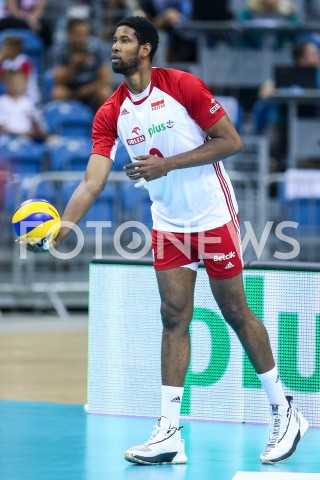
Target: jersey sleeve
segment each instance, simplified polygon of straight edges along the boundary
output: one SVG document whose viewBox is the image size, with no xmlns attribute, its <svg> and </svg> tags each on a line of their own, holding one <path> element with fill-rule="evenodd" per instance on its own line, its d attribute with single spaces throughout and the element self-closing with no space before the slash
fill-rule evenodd
<svg viewBox="0 0 320 480">
<path fill-rule="evenodd" d="M 214 97 L 204 82 L 199 78 L 191 74 L 184 73 L 179 80 L 179 91 L 181 98 L 181 102 L 187 110 L 191 118 L 200 126 L 203 131 L 206 131 L 220 119 L 226 113 L 222 106 Z"/>
<path fill-rule="evenodd" d="M 117 143 L 117 116 L 113 104 L 110 102 L 106 102 L 97 112 L 94 119 L 92 134 L 93 146 L 91 152 L 110 158 L 114 160 Z"/>
</svg>

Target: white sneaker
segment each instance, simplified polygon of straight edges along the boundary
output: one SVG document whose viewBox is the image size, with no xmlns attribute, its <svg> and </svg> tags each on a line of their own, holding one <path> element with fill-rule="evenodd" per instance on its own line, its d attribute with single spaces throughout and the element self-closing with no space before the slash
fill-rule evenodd
<svg viewBox="0 0 320 480">
<path fill-rule="evenodd" d="M 287 407 L 276 405 L 271 405 L 270 436 L 265 449 L 260 457 L 261 462 L 267 464 L 275 464 L 286 460 L 293 455 L 299 442 L 308 429 L 308 422 L 303 416 L 296 406 L 292 404 L 292 397 L 286 396 L 289 406 Z"/>
<path fill-rule="evenodd" d="M 161 464 L 184 464 L 187 460 L 184 447 L 184 441 L 181 437 L 181 433 L 182 427 L 178 428 L 172 427 L 168 419 L 162 416 L 158 420 L 158 422 L 149 440 L 141 445 L 135 446 L 127 450 L 124 456 L 127 461 L 146 465 Z"/>
</svg>

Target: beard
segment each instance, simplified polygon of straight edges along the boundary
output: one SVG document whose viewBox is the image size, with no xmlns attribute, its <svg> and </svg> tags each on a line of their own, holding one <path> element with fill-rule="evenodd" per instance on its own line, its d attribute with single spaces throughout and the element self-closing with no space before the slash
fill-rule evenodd
<svg viewBox="0 0 320 480">
<path fill-rule="evenodd" d="M 124 76 L 128 77 L 132 75 L 138 71 L 140 64 L 140 60 L 138 56 L 136 56 L 126 63 L 121 61 L 120 61 L 116 64 L 112 64 L 112 68 L 115 73 L 123 74 Z"/>
</svg>

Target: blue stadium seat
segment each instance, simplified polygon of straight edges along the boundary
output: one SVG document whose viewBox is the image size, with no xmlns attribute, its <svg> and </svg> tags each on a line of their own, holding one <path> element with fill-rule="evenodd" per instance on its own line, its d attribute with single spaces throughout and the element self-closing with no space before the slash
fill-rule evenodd
<svg viewBox="0 0 320 480">
<path fill-rule="evenodd" d="M 17 173 L 22 175 L 39 173 L 44 170 L 46 159 L 46 154 L 47 150 L 45 145 L 34 141 L 30 139 L 15 137 L 16 138 L 8 139 L 0 144 L 0 154 L 6 161 L 9 169 L 11 173 Z"/>
<path fill-rule="evenodd" d="M 94 234 L 94 228 L 85 228 L 86 221 L 108 221 L 115 222 L 116 216 L 116 211 L 117 189 L 113 183 L 109 182 L 105 189 L 100 194 L 90 209 L 78 224 L 88 234 Z M 62 201 L 65 206 L 79 182 L 75 181 L 65 181 L 62 187 Z M 110 233 L 112 229 L 103 229 L 103 233 L 105 231 Z"/>
<path fill-rule="evenodd" d="M 297 198 L 287 198 L 286 193 L 286 184 L 281 182 L 279 190 L 279 198 L 284 207 L 283 218 L 290 221 L 297 222 L 299 225 L 299 234 L 306 234 L 313 232 L 320 233 L 320 198 L 301 196 L 298 195 Z M 302 177 L 301 181 L 303 181 L 303 176 Z"/>
<path fill-rule="evenodd" d="M 15 202 L 16 204 L 16 193 L 10 177 L 8 174 L 6 166 L 0 158 L 0 213 L 2 210 L 4 211 L 12 213 L 16 207 Z"/>
<path fill-rule="evenodd" d="M 2 194 L 4 198 L 1 199 L 3 203 L 2 203 L 4 211 L 13 214 L 13 213 L 17 206 L 15 189 L 12 183 L 7 183 L 4 187 Z"/>
<path fill-rule="evenodd" d="M 30 190 L 24 181 L 22 188 L 20 188 L 13 184 L 8 184 L 6 188 L 6 192 L 5 210 L 8 212 L 13 213 L 19 204 L 31 198 Z M 55 183 L 51 181 L 47 181 L 45 182 L 41 182 L 36 189 L 32 194 L 32 198 L 42 198 L 50 202 L 60 211 L 61 209 L 60 205 L 58 202 L 59 198 L 57 190 Z M 17 195 L 18 193 L 19 201 L 17 201 Z"/>
<path fill-rule="evenodd" d="M 106 188 L 101 192 L 93 205 L 86 215 L 84 219 L 91 221 L 111 221 L 113 225 L 107 229 L 103 229 L 104 232 L 109 233 L 116 227 L 115 223 L 116 219 L 116 206 L 118 195 L 116 186 L 112 183 L 108 181 Z"/>
<path fill-rule="evenodd" d="M 274 104 L 271 99 L 258 99 L 254 104 L 252 110 L 252 117 L 254 134 L 258 135 L 262 134 L 265 130 L 270 124 L 279 123 L 281 120 L 281 109 L 279 109 L 279 106 Z"/>
<path fill-rule="evenodd" d="M 91 137 L 93 117 L 93 112 L 91 108 L 76 100 L 59 100 L 48 102 L 44 107 L 44 116 L 49 132 L 49 133 L 63 136 L 80 137 Z"/>
<path fill-rule="evenodd" d="M 40 182 L 34 194 L 34 198 L 42 198 L 48 201 L 53 204 L 58 209 L 59 197 L 57 186 L 53 181 Z M 24 195 L 26 200 L 30 197 L 29 196 L 28 192 L 25 192 Z"/>
<path fill-rule="evenodd" d="M 73 138 L 69 137 L 62 137 L 57 140 L 58 141 L 48 146 L 48 153 L 52 170 L 63 171 L 85 171 L 91 151 L 92 145 L 91 139 L 77 137 Z"/>
<path fill-rule="evenodd" d="M 150 229 L 152 225 L 151 211 L 150 210 L 151 206 L 151 202 L 148 191 L 143 187 L 135 188 L 133 182 L 123 182 L 120 187 L 120 193 L 121 205 L 124 213 L 125 221 L 133 220 L 141 222 L 145 225 Z"/>
<path fill-rule="evenodd" d="M 297 235 L 305 235 L 307 236 L 313 233 L 319 235 L 320 231 L 320 199 L 301 198 L 299 199 L 294 199 L 286 202 L 285 205 L 284 216 L 282 217 L 289 221 L 296 222 L 299 224 L 297 232 Z"/>
<path fill-rule="evenodd" d="M 53 89 L 54 83 L 53 71 L 52 69 L 48 69 L 43 73 L 42 78 L 43 99 L 44 102 L 46 103 L 50 102 L 52 89 Z"/>
<path fill-rule="evenodd" d="M 34 63 L 38 73 L 42 73 L 44 69 L 45 53 L 45 47 L 43 42 L 41 38 L 34 32 L 30 30 L 26 29 L 6 29 L 0 33 L 0 46 L 2 43 L 4 38 L 9 37 L 19 37 L 23 42 L 24 48 L 24 52 L 32 59 Z"/>
</svg>

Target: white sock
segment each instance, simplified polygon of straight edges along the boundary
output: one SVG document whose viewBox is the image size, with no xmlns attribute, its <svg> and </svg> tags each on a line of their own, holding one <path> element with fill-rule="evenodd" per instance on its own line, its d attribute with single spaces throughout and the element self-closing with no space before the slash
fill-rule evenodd
<svg viewBox="0 0 320 480">
<path fill-rule="evenodd" d="M 273 369 L 265 373 L 257 375 L 261 382 L 265 390 L 270 404 L 273 405 L 277 405 L 288 406 L 288 402 L 285 396 L 278 372 L 277 367 L 274 367 Z"/>
<path fill-rule="evenodd" d="M 177 387 L 162 385 L 162 401 L 161 416 L 168 418 L 171 424 L 171 427 L 179 428 L 179 423 L 181 406 L 184 387 Z"/>
</svg>

